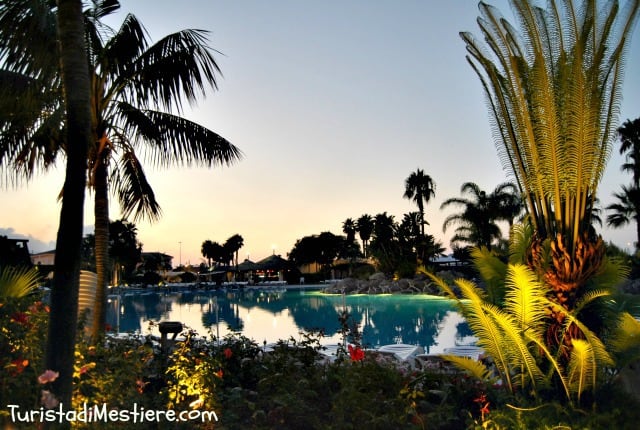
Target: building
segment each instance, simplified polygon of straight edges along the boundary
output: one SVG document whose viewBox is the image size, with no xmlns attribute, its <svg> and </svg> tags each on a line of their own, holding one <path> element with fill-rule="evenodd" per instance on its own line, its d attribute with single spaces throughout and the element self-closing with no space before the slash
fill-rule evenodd
<svg viewBox="0 0 640 430">
<path fill-rule="evenodd" d="M 55 250 L 51 250 L 33 254 L 30 256 L 32 264 L 42 266 L 53 266 L 55 258 Z"/>
<path fill-rule="evenodd" d="M 6 236 L 0 236 L 0 266 L 8 265 L 13 266 L 25 265 L 30 266 L 31 264 L 30 256 L 28 248 L 28 239 L 10 239 Z"/>
</svg>

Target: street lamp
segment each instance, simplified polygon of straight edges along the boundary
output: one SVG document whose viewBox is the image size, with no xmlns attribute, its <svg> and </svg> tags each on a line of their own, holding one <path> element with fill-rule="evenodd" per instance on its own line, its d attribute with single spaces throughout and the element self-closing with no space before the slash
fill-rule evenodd
<svg viewBox="0 0 640 430">
<path fill-rule="evenodd" d="M 179 241 L 179 264 L 180 268 L 182 266 L 181 257 L 181 247 L 182 243 L 183 242 Z"/>
</svg>

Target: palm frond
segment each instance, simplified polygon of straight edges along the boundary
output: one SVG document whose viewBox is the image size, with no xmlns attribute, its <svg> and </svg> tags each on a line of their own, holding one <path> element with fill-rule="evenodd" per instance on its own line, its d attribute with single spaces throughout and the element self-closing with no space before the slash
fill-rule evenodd
<svg viewBox="0 0 640 430">
<path fill-rule="evenodd" d="M 475 266 L 486 285 L 492 303 L 497 304 L 501 303 L 504 296 L 504 289 L 507 270 L 507 265 L 500 260 L 496 255 L 484 247 L 478 248 L 474 247 L 471 252 L 471 256 Z"/>
<path fill-rule="evenodd" d="M 496 318 L 506 320 L 510 319 L 499 308 L 484 301 L 484 294 L 472 282 L 462 279 L 456 280 L 456 285 L 460 288 L 463 300 L 459 301 L 462 312 L 470 328 L 478 338 L 478 346 L 482 347 L 493 360 L 505 383 L 512 392 L 514 388 L 511 378 L 511 373 L 510 358 L 507 354 L 506 346 L 508 341 L 500 325 L 496 323 Z"/>
<path fill-rule="evenodd" d="M 579 339 L 572 339 L 572 349 L 568 369 L 568 381 L 571 392 L 575 394 L 579 403 L 582 393 L 586 390 L 594 386 L 593 381 L 595 380 L 598 368 L 592 358 L 594 354 L 592 350 L 592 346 L 589 342 Z"/>
<path fill-rule="evenodd" d="M 112 179 L 109 181 L 117 186 L 116 192 L 121 208 L 123 218 L 126 219 L 132 214 L 134 214 L 134 219 L 147 219 L 150 221 L 157 221 L 161 216 L 161 208 L 155 197 L 155 193 L 148 182 L 142 166 L 133 151 L 126 151 L 121 157 L 117 168 L 112 171 Z"/>
<path fill-rule="evenodd" d="M 477 360 L 468 357 L 446 354 L 439 356 L 444 360 L 454 364 L 459 369 L 463 370 L 471 376 L 483 381 L 491 382 L 495 378 L 491 370 L 483 363 Z"/>
<path fill-rule="evenodd" d="M 616 364 L 618 368 L 622 368 L 631 363 L 637 361 L 640 357 L 640 322 L 630 314 L 626 312 L 622 312 L 619 317 L 618 321 L 612 334 L 607 343 L 613 352 L 616 359 Z"/>
<path fill-rule="evenodd" d="M 30 294 L 37 289 L 41 276 L 39 271 L 35 268 L 7 266 L 0 268 L 0 299 L 15 298 L 20 298 Z"/>
<path fill-rule="evenodd" d="M 178 116 L 162 112 L 147 110 L 143 111 L 125 103 L 121 103 L 122 109 L 119 113 L 124 123 L 123 129 L 125 134 L 132 137 L 133 144 L 142 148 L 145 157 L 154 164 L 161 167 L 196 165 L 210 167 L 221 165 L 229 165 L 242 158 L 242 152 L 227 140 L 216 133 L 198 124 Z"/>
<path fill-rule="evenodd" d="M 213 56 L 212 51 L 207 45 L 207 31 L 189 29 L 168 35 L 151 46 L 132 64 L 132 68 L 126 77 L 126 81 L 116 86 L 123 88 L 123 96 L 136 104 L 146 106 L 158 106 L 168 111 L 174 108 L 181 112 L 182 100 L 186 100 L 190 103 L 194 103 L 199 94 L 204 95 L 207 85 L 217 89 L 216 74 L 222 74 Z"/>
<path fill-rule="evenodd" d="M 533 225 L 525 220 L 526 221 L 514 225 L 510 233 L 509 250 L 509 260 L 511 264 L 524 264 L 526 261 L 526 256 L 531 245 L 534 232 Z"/>
<path fill-rule="evenodd" d="M 530 384 L 534 389 L 538 386 L 546 384 L 547 380 L 537 363 L 536 358 L 529 349 L 529 338 L 524 334 L 531 332 L 528 330 L 522 331 L 517 320 L 509 313 L 503 311 L 497 307 L 485 304 L 481 307 L 501 334 L 502 339 L 500 344 L 488 349 L 483 340 L 483 335 L 474 331 L 479 338 L 477 343 L 486 350 L 488 355 L 493 356 L 496 367 L 501 369 L 494 355 L 496 347 L 500 350 L 500 354 L 506 359 L 501 374 L 510 373 L 509 383 L 512 390 L 516 386 L 525 388 Z M 515 384 L 511 387 L 512 380 Z"/>
<path fill-rule="evenodd" d="M 512 315 L 513 315 L 521 333 L 529 332 L 529 336 L 537 336 L 541 337 L 544 330 L 544 321 L 547 315 L 546 296 L 548 290 L 542 283 L 538 282 L 536 275 L 528 268 L 521 264 L 507 266 L 506 284 L 505 309 Z"/>
</svg>

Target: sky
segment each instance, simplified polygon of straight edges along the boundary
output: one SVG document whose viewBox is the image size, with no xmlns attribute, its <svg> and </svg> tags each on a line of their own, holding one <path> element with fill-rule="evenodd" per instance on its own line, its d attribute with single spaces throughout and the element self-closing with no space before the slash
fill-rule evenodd
<svg viewBox="0 0 640 430">
<path fill-rule="evenodd" d="M 343 220 L 386 212 L 399 221 L 404 214 L 417 209 L 413 202 L 403 197 L 405 179 L 419 167 L 436 182 L 436 195 L 426 206 L 427 231 L 448 247 L 453 228 L 443 232 L 443 220 L 457 209 L 440 210 L 442 201 L 459 196 L 462 183 L 472 181 L 488 192 L 509 178 L 499 161 L 490 130 L 485 100 L 478 78 L 465 60 L 465 47 L 457 32 L 469 30 L 478 36 L 476 0 L 423 1 L 357 0 L 188 0 L 121 0 L 122 11 L 108 22 L 117 28 L 126 13 L 133 13 L 144 24 L 153 42 L 177 30 L 189 28 L 209 30 L 209 43 L 222 70 L 218 91 L 211 90 L 195 105 L 185 110 L 184 116 L 222 135 L 243 152 L 243 159 L 229 167 L 160 169 L 145 163 L 146 171 L 164 213 L 158 223 L 137 222 L 138 236 L 145 252 L 162 252 L 174 256 L 174 265 L 202 263 L 201 244 L 206 240 L 222 242 L 236 233 L 245 238 L 239 257 L 257 261 L 274 253 L 286 256 L 299 238 L 327 231 L 341 235 Z M 1 189 L 0 235 L 28 238 L 31 252 L 54 249 L 60 208 L 57 197 L 63 185 L 63 161 L 54 169 L 17 188 Z M 636 29 L 628 56 L 619 122 L 640 117 L 640 32 Z M 598 192 L 602 208 L 615 201 L 611 194 L 630 181 L 630 176 L 619 171 L 624 159 L 619 154 L 617 141 Z M 604 239 L 630 251 L 635 238 L 632 226 L 617 230 L 600 228 Z M 86 194 L 85 232 L 93 231 L 92 194 Z M 488 0 L 510 18 L 507 0 Z M 118 204 L 110 206 L 111 219 L 120 219 Z"/>
</svg>

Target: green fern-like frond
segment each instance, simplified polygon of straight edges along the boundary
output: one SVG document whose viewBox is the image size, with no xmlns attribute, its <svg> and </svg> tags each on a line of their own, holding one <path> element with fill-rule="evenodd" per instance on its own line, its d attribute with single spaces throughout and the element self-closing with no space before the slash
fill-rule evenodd
<svg viewBox="0 0 640 430">
<path fill-rule="evenodd" d="M 478 339 L 478 345 L 484 349 L 487 354 L 493 358 L 496 367 L 506 385 L 512 392 L 514 387 L 512 386 L 510 372 L 510 366 L 508 361 L 508 357 L 505 353 L 504 345 L 506 341 L 502 332 L 494 320 L 485 310 L 490 308 L 499 315 L 500 309 L 492 304 L 485 302 L 483 293 L 473 282 L 462 279 L 458 279 L 455 284 L 460 288 L 463 300 L 457 299 L 461 311 L 470 328 Z"/>
<path fill-rule="evenodd" d="M 580 339 L 572 339 L 572 350 L 568 368 L 568 381 L 571 392 L 576 396 L 579 403 L 581 396 L 584 391 L 594 386 L 593 384 L 596 378 L 597 370 L 596 364 L 592 359 L 594 352 L 591 343 Z"/>
<path fill-rule="evenodd" d="M 441 278 L 428 271 L 423 272 L 446 294 L 452 299 L 459 302 L 458 298 L 453 289 Z"/>
<path fill-rule="evenodd" d="M 640 359 L 640 322 L 630 314 L 626 312 L 622 312 L 619 317 L 618 321 L 612 334 L 607 343 L 616 358 L 616 364 L 619 369 Z"/>
<path fill-rule="evenodd" d="M 626 279 L 630 273 L 630 269 L 621 258 L 609 257 L 605 257 L 598 271 L 590 280 L 590 284 L 596 285 L 600 288 L 612 289 L 618 285 Z"/>
<path fill-rule="evenodd" d="M 509 251 L 509 262 L 512 264 L 524 264 L 526 261 L 527 254 L 532 242 L 534 233 L 533 225 L 526 219 L 525 221 L 517 224 L 514 224 L 510 232 Z"/>
<path fill-rule="evenodd" d="M 504 282 L 507 267 L 505 263 L 500 260 L 494 253 L 485 247 L 473 248 L 471 254 L 474 264 L 480 275 L 487 287 L 488 295 L 492 303 L 496 304 L 500 304 L 504 297 Z"/>
<path fill-rule="evenodd" d="M 531 336 L 541 336 L 544 331 L 544 322 L 548 312 L 545 298 L 547 290 L 542 283 L 538 282 L 536 275 L 527 267 L 521 264 L 508 265 L 506 281 L 507 287 L 505 306 L 509 313 L 514 316 L 520 328 L 521 332 L 532 331 Z"/>
<path fill-rule="evenodd" d="M 599 290 L 594 290 L 584 293 L 576 303 L 574 307 L 574 312 L 577 316 L 585 307 L 593 302 L 598 299 L 611 297 L 611 293 L 609 290 L 597 289 Z"/>
<path fill-rule="evenodd" d="M 501 334 L 502 342 L 493 347 L 498 349 L 504 358 L 505 365 L 504 372 L 516 377 L 511 379 L 514 386 L 526 387 L 530 384 L 534 388 L 547 382 L 547 379 L 539 367 L 533 354 L 529 348 L 529 340 L 521 328 L 516 318 L 511 314 L 491 305 L 486 305 L 482 308 L 490 318 L 497 331 Z M 485 347 L 480 335 L 477 344 L 482 347 Z M 493 349 L 489 349 L 485 348 L 488 354 L 493 356 Z"/>
<path fill-rule="evenodd" d="M 490 369 L 486 365 L 479 361 L 471 358 L 448 354 L 443 354 L 441 358 L 453 364 L 458 368 L 466 372 L 471 376 L 483 381 L 492 382 L 495 378 Z"/>
</svg>

